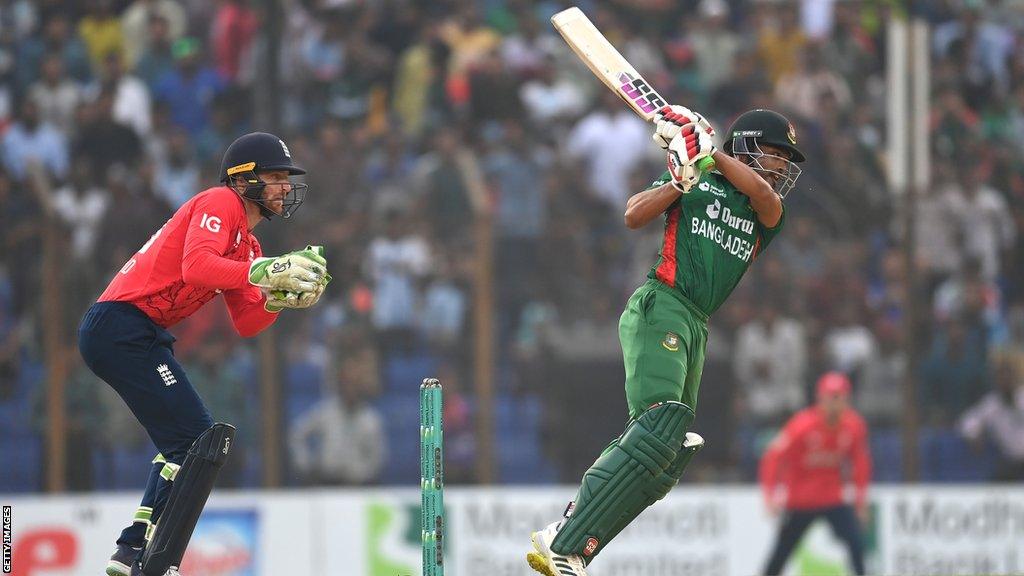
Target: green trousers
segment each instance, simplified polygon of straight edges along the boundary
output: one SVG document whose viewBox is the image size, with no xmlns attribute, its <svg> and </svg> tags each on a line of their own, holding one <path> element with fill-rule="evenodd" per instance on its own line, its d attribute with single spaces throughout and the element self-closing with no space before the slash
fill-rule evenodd
<svg viewBox="0 0 1024 576">
<path fill-rule="evenodd" d="M 635 419 L 645 410 L 658 402 L 669 401 L 682 402 L 695 411 L 707 344 L 707 316 L 688 301 L 657 280 L 651 279 L 639 287 L 629 299 L 619 321 L 619 336 L 624 357 L 626 378 L 625 389 L 630 420 Z"/>
</svg>

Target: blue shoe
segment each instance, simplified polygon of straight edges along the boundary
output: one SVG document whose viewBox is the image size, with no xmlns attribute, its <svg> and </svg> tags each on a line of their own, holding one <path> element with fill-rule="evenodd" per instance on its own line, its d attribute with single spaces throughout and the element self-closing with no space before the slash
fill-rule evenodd
<svg viewBox="0 0 1024 576">
<path fill-rule="evenodd" d="M 106 568 L 106 576 L 131 576 L 132 572 L 132 566 L 141 548 L 134 548 L 125 544 L 118 544 L 114 553 L 111 557 Z"/>
</svg>

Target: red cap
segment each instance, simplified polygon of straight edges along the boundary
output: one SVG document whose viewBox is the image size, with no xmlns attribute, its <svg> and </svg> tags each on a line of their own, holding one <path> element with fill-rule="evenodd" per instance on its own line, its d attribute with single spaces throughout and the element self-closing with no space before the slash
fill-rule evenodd
<svg viewBox="0 0 1024 576">
<path fill-rule="evenodd" d="M 828 372 L 819 378 L 817 385 L 817 394 L 818 398 L 837 395 L 848 396 L 850 392 L 851 384 L 849 378 L 844 374 L 840 372 Z"/>
</svg>

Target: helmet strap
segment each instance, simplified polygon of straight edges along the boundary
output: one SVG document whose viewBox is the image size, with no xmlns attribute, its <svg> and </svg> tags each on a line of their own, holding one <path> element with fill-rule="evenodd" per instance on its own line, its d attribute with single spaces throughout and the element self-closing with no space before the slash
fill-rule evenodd
<svg viewBox="0 0 1024 576">
<path fill-rule="evenodd" d="M 233 180 L 231 186 L 241 197 L 254 203 L 258 206 L 260 213 L 265 219 L 269 220 L 278 214 L 269 209 L 265 204 L 264 191 L 266 183 L 262 181 L 254 171 L 250 171 L 232 176 Z M 244 188 L 239 192 L 240 185 L 244 185 Z"/>
</svg>

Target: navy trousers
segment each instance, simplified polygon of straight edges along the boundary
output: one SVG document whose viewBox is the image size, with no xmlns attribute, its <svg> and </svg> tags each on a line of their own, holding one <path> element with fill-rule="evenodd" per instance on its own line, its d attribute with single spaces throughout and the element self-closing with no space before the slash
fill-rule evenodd
<svg viewBox="0 0 1024 576">
<path fill-rule="evenodd" d="M 87 366 L 117 392 L 144 428 L 160 453 L 151 463 L 145 495 L 132 523 L 123 531 L 117 543 L 139 548 L 144 547 L 146 528 L 157 521 L 170 493 L 171 483 L 161 475 L 166 463 L 180 466 L 193 442 L 214 423 L 211 416 L 173 354 L 174 337 L 166 330 L 153 322 L 138 308 L 123 302 L 101 302 L 93 305 L 86 313 L 79 328 L 79 350 Z"/>
<path fill-rule="evenodd" d="M 863 542 L 858 521 L 850 504 L 831 507 L 808 510 L 790 510 L 786 512 L 767 566 L 765 570 L 765 575 L 772 576 L 780 574 L 787 560 L 811 523 L 820 517 L 824 517 L 828 521 L 834 535 L 846 544 L 855 574 L 864 575 L 864 559 Z"/>
</svg>

